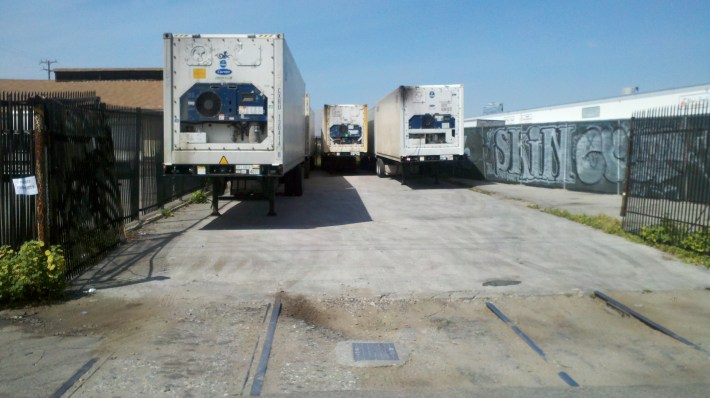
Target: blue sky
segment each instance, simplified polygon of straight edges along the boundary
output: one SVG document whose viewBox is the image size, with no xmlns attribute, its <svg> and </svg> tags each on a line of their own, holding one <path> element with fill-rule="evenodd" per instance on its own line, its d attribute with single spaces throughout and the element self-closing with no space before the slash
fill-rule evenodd
<svg viewBox="0 0 710 398">
<path fill-rule="evenodd" d="M 38 61 L 44 59 L 57 60 L 56 68 L 162 67 L 162 33 L 284 33 L 311 95 L 314 110 L 326 103 L 374 103 L 399 85 L 463 83 L 465 87 L 465 116 L 478 116 L 488 101 L 503 102 L 506 111 L 616 96 L 627 86 L 638 86 L 641 92 L 710 83 L 710 0 L 491 1 L 297 0 L 215 0 L 209 1 L 121 0 L 0 0 L 0 79 L 47 79 Z"/>
</svg>

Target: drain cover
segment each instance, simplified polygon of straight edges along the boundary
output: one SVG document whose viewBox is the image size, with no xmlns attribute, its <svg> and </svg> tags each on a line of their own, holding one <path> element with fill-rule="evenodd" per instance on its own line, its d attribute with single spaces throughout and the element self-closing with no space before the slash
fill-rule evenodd
<svg viewBox="0 0 710 398">
<path fill-rule="evenodd" d="M 338 363 L 344 366 L 363 367 L 378 367 L 401 366 L 409 360 L 410 353 L 406 347 L 396 342 L 368 341 L 351 341 L 340 341 L 335 348 L 336 359 Z"/>
<path fill-rule="evenodd" d="M 483 286 L 494 286 L 492 287 L 508 286 L 517 285 L 521 283 L 521 281 L 513 280 L 506 280 L 500 279 L 502 280 L 494 280 L 488 281 L 483 283 Z"/>
<path fill-rule="evenodd" d="M 352 352 L 354 361 L 398 361 L 399 359 L 397 352 L 393 343 L 352 343 Z"/>
</svg>

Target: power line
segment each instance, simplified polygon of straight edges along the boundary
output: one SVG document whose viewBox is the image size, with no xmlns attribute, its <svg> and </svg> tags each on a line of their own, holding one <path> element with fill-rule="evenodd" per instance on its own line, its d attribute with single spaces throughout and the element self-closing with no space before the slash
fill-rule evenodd
<svg viewBox="0 0 710 398">
<path fill-rule="evenodd" d="M 48 80 L 51 80 L 51 71 L 52 73 L 53 69 L 51 69 L 51 64 L 54 63 L 58 63 L 58 61 L 45 59 L 45 60 L 40 61 L 40 64 L 45 64 L 47 65 L 46 68 L 42 68 L 42 69 L 47 71 L 48 75 Z"/>
</svg>

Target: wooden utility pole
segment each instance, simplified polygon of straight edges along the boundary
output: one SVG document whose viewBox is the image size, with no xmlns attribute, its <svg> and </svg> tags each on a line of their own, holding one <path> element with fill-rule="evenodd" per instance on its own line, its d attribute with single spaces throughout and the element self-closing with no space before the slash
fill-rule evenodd
<svg viewBox="0 0 710 398">
<path fill-rule="evenodd" d="M 47 71 L 48 75 L 48 79 L 46 80 L 51 80 L 51 72 L 54 70 L 51 68 L 51 64 L 54 63 L 58 63 L 58 61 L 45 59 L 40 61 L 40 64 L 45 64 L 47 65 L 46 68 L 42 68 L 42 69 Z"/>
<path fill-rule="evenodd" d="M 45 114 L 44 109 L 44 104 L 41 98 L 37 97 L 34 106 L 34 144 L 35 166 L 35 174 L 38 192 L 37 196 L 36 205 L 37 232 L 38 234 L 37 239 L 48 244 L 49 235 L 47 225 L 47 219 L 46 188 L 44 175 L 45 151 L 45 128 L 44 118 Z"/>
</svg>

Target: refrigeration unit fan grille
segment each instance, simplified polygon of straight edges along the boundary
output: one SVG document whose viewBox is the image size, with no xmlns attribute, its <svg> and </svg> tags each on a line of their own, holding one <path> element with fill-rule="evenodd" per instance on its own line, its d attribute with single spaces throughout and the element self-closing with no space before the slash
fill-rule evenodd
<svg viewBox="0 0 710 398">
<path fill-rule="evenodd" d="M 221 100 L 219 96 L 213 92 L 202 92 L 197 98 L 195 104 L 196 109 L 201 116 L 208 117 L 212 117 L 216 116 L 220 112 L 222 104 Z"/>
</svg>

